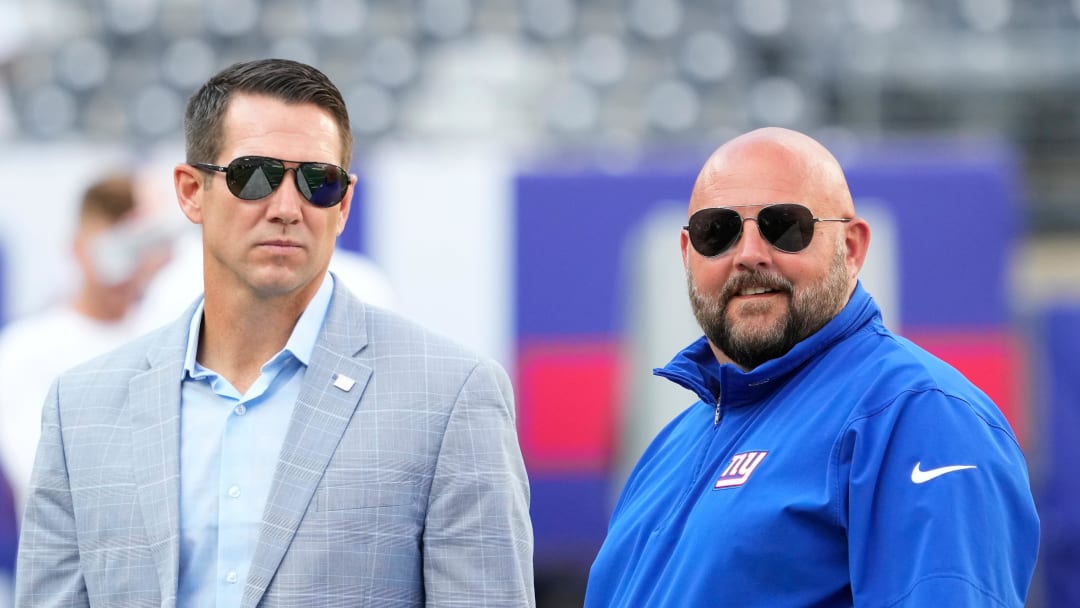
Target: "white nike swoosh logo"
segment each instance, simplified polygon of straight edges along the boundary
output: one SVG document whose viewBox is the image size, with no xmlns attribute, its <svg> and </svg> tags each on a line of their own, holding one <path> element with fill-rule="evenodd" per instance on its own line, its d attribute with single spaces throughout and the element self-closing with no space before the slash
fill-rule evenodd
<svg viewBox="0 0 1080 608">
<path fill-rule="evenodd" d="M 921 461 L 917 462 L 911 473 L 911 481 L 916 484 L 921 484 L 941 476 L 954 472 L 967 469 L 975 469 L 976 465 L 959 465 L 947 466 L 926 470 L 920 470 Z"/>
</svg>

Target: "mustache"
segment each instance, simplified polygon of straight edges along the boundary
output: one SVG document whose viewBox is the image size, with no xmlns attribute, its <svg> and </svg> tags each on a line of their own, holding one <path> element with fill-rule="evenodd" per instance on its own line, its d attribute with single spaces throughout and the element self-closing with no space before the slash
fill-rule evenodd
<svg viewBox="0 0 1080 608">
<path fill-rule="evenodd" d="M 720 301 L 726 304 L 734 296 L 745 289 L 758 288 L 789 293 L 793 292 L 793 284 L 778 273 L 754 270 L 735 275 L 726 282 L 720 293 Z"/>
</svg>

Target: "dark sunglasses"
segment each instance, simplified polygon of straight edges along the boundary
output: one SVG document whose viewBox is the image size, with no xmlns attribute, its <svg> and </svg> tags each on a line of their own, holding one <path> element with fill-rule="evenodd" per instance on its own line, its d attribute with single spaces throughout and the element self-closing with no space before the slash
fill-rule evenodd
<svg viewBox="0 0 1080 608">
<path fill-rule="evenodd" d="M 317 207 L 327 208 L 338 204 L 343 198 L 350 182 L 350 177 L 344 168 L 329 163 L 288 161 L 258 156 L 247 156 L 234 159 L 226 167 L 207 163 L 190 163 L 196 168 L 225 173 L 227 187 L 232 194 L 243 200 L 257 200 L 267 197 L 281 185 L 287 170 L 293 170 L 297 189 L 303 197 Z M 296 164 L 296 168 L 286 167 L 284 163 Z"/>
<path fill-rule="evenodd" d="M 814 235 L 814 225 L 818 222 L 850 222 L 852 218 L 815 218 L 807 207 L 793 203 L 780 203 L 763 206 L 756 217 L 743 217 L 732 208 L 705 208 L 694 213 L 683 228 L 688 231 L 690 241 L 695 250 L 707 258 L 720 255 L 735 245 L 741 236 L 745 220 L 756 221 L 761 236 L 775 248 L 788 253 L 796 253 L 808 247 Z"/>
</svg>

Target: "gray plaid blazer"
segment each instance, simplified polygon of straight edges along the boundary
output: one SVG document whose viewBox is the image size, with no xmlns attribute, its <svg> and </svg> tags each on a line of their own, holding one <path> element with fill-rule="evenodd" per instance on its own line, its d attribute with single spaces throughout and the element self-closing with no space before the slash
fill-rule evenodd
<svg viewBox="0 0 1080 608">
<path fill-rule="evenodd" d="M 394 314 L 362 304 L 338 280 L 277 464 L 241 605 L 247 607 L 412 606 L 534 606 L 529 488 L 516 433 L 512 388 L 502 368 Z M 178 574 L 180 387 L 186 336 L 194 305 L 180 319 L 122 348 L 66 372 L 54 384 L 44 406 L 42 428 L 20 540 L 16 586 L 17 606 L 175 606 Z"/>
</svg>

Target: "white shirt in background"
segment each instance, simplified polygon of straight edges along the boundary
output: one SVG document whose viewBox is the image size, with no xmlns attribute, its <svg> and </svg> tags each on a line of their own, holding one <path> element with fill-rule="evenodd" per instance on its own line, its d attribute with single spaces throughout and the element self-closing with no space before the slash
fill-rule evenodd
<svg viewBox="0 0 1080 608">
<path fill-rule="evenodd" d="M 12 487 L 17 515 L 22 513 L 39 436 L 42 407 L 53 380 L 62 372 L 88 359 L 112 349 L 136 337 L 142 329 L 133 317 L 119 322 L 102 322 L 88 318 L 67 306 L 54 308 L 10 322 L 0 330 L 0 444 L 0 462 Z"/>
</svg>

